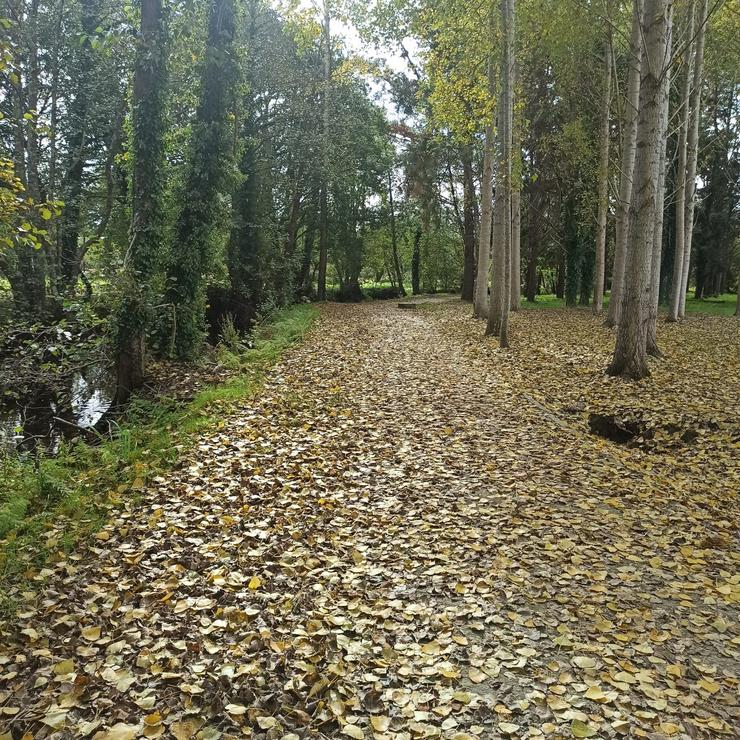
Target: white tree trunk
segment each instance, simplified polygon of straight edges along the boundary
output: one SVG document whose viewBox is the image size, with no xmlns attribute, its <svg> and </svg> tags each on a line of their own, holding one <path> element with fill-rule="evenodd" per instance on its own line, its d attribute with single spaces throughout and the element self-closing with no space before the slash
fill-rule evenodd
<svg viewBox="0 0 740 740">
<path fill-rule="evenodd" d="M 651 264 L 650 303 L 647 340 L 647 354 L 656 357 L 663 357 L 657 342 L 657 324 L 660 284 L 660 271 L 661 265 L 665 194 L 665 181 L 668 125 L 669 121 L 671 77 L 671 67 L 669 62 L 665 69 L 661 83 L 660 136 L 658 146 L 658 173 L 656 191 L 655 220 Z M 673 30 L 673 10 L 672 5 L 669 9 L 667 40 L 667 59 L 671 58 Z"/>
<path fill-rule="evenodd" d="M 685 241 L 682 268 L 682 273 L 679 309 L 679 317 L 683 317 L 685 312 L 685 304 L 688 287 L 693 232 L 696 191 L 696 176 L 698 153 L 698 139 L 701 108 L 701 94 L 705 35 L 707 20 L 707 0 L 700 0 L 697 23 L 696 36 L 696 51 L 694 60 L 693 77 L 687 147 L 686 198 L 686 210 L 684 224 L 684 237 Z"/>
<path fill-rule="evenodd" d="M 604 52 L 604 70 L 600 128 L 598 184 L 598 204 L 595 271 L 593 306 L 592 310 L 596 314 L 600 314 L 603 310 L 608 206 L 609 148 L 612 57 L 612 49 L 610 15 L 610 1 L 606 2 L 606 38 Z"/>
<path fill-rule="evenodd" d="M 493 190 L 493 127 L 490 123 L 485 129 L 484 161 L 481 182 L 481 219 L 480 226 L 474 304 L 474 316 L 481 318 L 486 318 L 488 314 L 488 293 L 492 226 Z"/>
<path fill-rule="evenodd" d="M 669 32 L 671 0 L 646 0 L 641 29 L 641 34 L 644 41 L 644 62 L 641 67 L 641 74 L 635 169 L 634 222 L 629 237 L 626 262 L 623 303 L 613 358 L 607 372 L 612 375 L 625 375 L 637 380 L 650 374 L 647 357 L 647 330 L 650 307 L 652 246 L 654 241 L 659 157 L 661 142 L 662 77 L 669 61 L 666 54 Z"/>
<path fill-rule="evenodd" d="M 619 323 L 629 234 L 636 142 L 641 71 L 642 41 L 640 33 L 643 0 L 633 0 L 633 14 L 630 44 L 630 62 L 627 92 L 625 104 L 619 195 L 617 205 L 615 254 L 609 307 L 607 315 L 606 326 L 613 326 Z"/>
<path fill-rule="evenodd" d="M 519 311 L 521 300 L 521 251 L 520 247 L 521 239 L 521 194 L 518 181 L 512 192 L 512 233 L 511 288 L 511 296 L 510 307 L 512 311 Z"/>
<path fill-rule="evenodd" d="M 685 231 L 684 227 L 687 181 L 686 176 L 687 144 L 694 49 L 695 42 L 694 35 L 695 1 L 691 0 L 687 9 L 686 34 L 689 45 L 686 54 L 688 62 L 686 66 L 681 99 L 679 100 L 680 112 L 677 146 L 676 197 L 675 220 L 674 260 L 667 321 L 677 321 L 680 313 L 683 261 L 685 246 Z"/>
</svg>

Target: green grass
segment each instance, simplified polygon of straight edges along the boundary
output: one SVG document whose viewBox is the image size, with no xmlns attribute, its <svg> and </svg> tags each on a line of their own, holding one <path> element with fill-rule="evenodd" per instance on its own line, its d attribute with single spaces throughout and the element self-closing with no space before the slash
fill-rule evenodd
<svg viewBox="0 0 740 740">
<path fill-rule="evenodd" d="M 695 299 L 692 292 L 687 295 L 686 308 L 686 313 L 697 313 L 713 315 L 730 316 L 734 314 L 737 298 L 735 294 L 727 294 L 707 299 Z M 537 296 L 534 304 L 522 299 L 522 307 L 529 309 L 565 308 L 565 299 L 558 298 L 551 294 Z M 604 308 L 608 308 L 609 294 L 604 296 Z M 576 308 L 582 310 L 591 310 L 591 306 L 577 306 Z M 665 307 L 661 306 L 660 310 L 665 312 Z"/>
<path fill-rule="evenodd" d="M 0 458 L 0 609 L 7 598 L 7 588 L 13 583 L 33 574 L 50 558 L 61 556 L 79 540 L 95 531 L 108 519 L 111 509 L 124 500 L 139 496 L 148 479 L 169 469 L 177 459 L 177 447 L 199 432 L 219 426 L 232 407 L 252 397 L 259 389 L 267 373 L 289 346 L 305 335 L 319 312 L 315 306 L 299 304 L 278 312 L 254 332 L 254 347 L 237 353 L 221 348 L 220 360 L 234 375 L 222 384 L 205 388 L 191 401 L 185 403 L 167 399 L 153 401 L 134 399 L 121 420 L 117 435 L 99 445 L 76 444 L 62 449 L 56 458 L 19 459 L 15 454 Z"/>
</svg>

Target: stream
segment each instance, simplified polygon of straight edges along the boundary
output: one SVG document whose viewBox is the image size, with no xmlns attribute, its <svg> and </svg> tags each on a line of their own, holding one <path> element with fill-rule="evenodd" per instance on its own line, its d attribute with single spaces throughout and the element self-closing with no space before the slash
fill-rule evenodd
<svg viewBox="0 0 740 740">
<path fill-rule="evenodd" d="M 94 437 L 94 428 L 111 406 L 114 389 L 113 379 L 108 368 L 101 365 L 91 365 L 75 373 L 68 381 L 66 387 L 53 391 L 49 389 L 40 388 L 30 401 L 0 406 L 0 453 L 17 453 L 38 452 L 49 455 L 57 455 L 62 441 L 83 435 L 87 438 Z M 91 434 L 84 434 L 87 429 Z"/>
</svg>

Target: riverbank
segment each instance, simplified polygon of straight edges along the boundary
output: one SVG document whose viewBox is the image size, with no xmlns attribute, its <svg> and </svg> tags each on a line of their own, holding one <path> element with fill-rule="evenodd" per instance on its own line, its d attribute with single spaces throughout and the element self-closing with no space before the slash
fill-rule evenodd
<svg viewBox="0 0 740 740">
<path fill-rule="evenodd" d="M 223 382 L 206 386 L 196 392 L 191 400 L 183 401 L 180 394 L 135 398 L 123 416 L 116 420 L 116 430 L 112 437 L 96 445 L 77 440 L 71 443 L 62 441 L 56 456 L 36 455 L 19 456 L 7 451 L 0 458 L 0 600 L 6 603 L 12 600 L 10 583 L 33 578 L 47 560 L 67 551 L 79 539 L 95 532 L 122 500 L 138 495 L 147 482 L 175 464 L 181 449 L 192 435 L 210 425 L 217 425 L 232 403 L 249 398 L 259 388 L 267 370 L 275 364 L 287 347 L 302 337 L 310 327 L 318 312 L 316 307 L 303 303 L 278 312 L 254 331 L 251 347 L 220 348 L 220 357 Z"/>
</svg>

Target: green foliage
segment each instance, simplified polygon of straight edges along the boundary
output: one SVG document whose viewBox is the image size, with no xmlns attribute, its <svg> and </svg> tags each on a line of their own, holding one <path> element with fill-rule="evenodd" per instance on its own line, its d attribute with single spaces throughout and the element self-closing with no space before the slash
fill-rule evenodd
<svg viewBox="0 0 740 740">
<path fill-rule="evenodd" d="M 183 358 L 193 357 L 199 352 L 204 338 L 205 302 L 205 277 L 210 274 L 215 256 L 218 252 L 217 241 L 224 232 L 217 227 L 228 217 L 224 207 L 224 196 L 229 185 L 230 155 L 228 120 L 236 74 L 233 52 L 234 20 L 233 0 L 218 0 L 209 4 L 208 37 L 202 66 L 200 100 L 192 129 L 188 170 L 168 268 L 168 280 L 165 302 L 173 305 L 174 326 L 169 327 L 176 355 Z"/>
<path fill-rule="evenodd" d="M 302 304 L 277 312 L 255 330 L 252 349 L 240 344 L 229 351 L 230 376 L 224 383 L 201 390 L 191 402 L 180 402 L 167 398 L 155 400 L 135 399 L 121 418 L 114 438 L 95 446 L 79 442 L 72 446 L 63 446 L 56 458 L 43 457 L 23 459 L 12 454 L 0 455 L 0 476 L 3 480 L 0 495 L 0 582 L 16 577 L 21 571 L 58 551 L 68 549 L 75 540 L 92 532 L 105 518 L 110 508 L 137 494 L 146 479 L 166 469 L 176 461 L 178 445 L 186 444 L 193 434 L 221 423 L 233 404 L 245 403 L 257 391 L 268 370 L 276 363 L 287 348 L 305 335 L 318 313 L 314 306 Z"/>
</svg>

